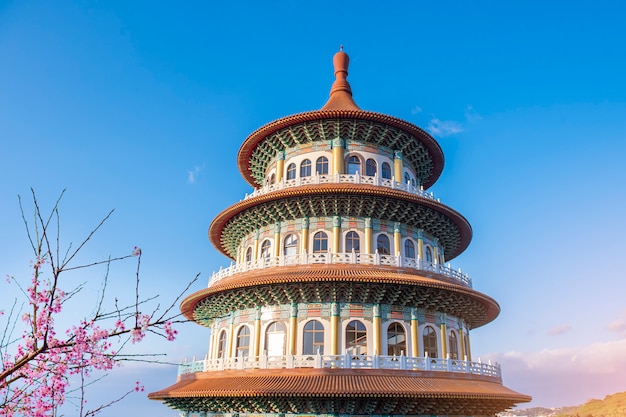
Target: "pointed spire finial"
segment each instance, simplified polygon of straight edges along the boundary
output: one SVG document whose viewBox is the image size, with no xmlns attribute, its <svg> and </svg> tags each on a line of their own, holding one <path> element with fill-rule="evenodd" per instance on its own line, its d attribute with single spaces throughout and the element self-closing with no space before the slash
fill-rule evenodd
<svg viewBox="0 0 626 417">
<path fill-rule="evenodd" d="M 349 61 L 349 56 L 343 50 L 343 46 L 341 43 L 340 47 L 340 51 L 334 55 L 333 60 L 335 79 L 330 91 L 330 98 L 326 104 L 322 107 L 322 110 L 341 109 L 347 109 L 360 110 L 352 98 L 352 93 L 350 85 L 347 80 Z"/>
</svg>

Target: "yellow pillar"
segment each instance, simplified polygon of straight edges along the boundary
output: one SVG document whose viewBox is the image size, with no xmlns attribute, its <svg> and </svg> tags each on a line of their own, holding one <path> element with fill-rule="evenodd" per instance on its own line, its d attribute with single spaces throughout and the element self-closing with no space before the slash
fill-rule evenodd
<svg viewBox="0 0 626 417">
<path fill-rule="evenodd" d="M 284 174 L 284 169 L 285 155 L 283 151 L 280 151 L 277 156 L 276 169 L 276 183 L 280 183 L 282 181 Z"/>
<path fill-rule="evenodd" d="M 337 253 L 341 252 L 341 217 L 336 215 L 333 218 L 333 245 L 331 249 L 332 253 Z"/>
<path fill-rule="evenodd" d="M 400 182 L 404 182 L 403 175 L 403 158 L 402 151 L 394 151 L 394 173 L 395 181 Z"/>
<path fill-rule="evenodd" d="M 274 234 L 274 254 L 275 258 L 280 256 L 281 248 L 281 242 L 280 229 L 281 231 L 280 223 L 276 223 Z"/>
<path fill-rule="evenodd" d="M 439 259 L 438 254 L 439 256 L 438 247 L 438 240 L 436 239 L 434 240 L 433 251 L 433 263 L 437 264 L 439 263 Z"/>
<path fill-rule="evenodd" d="M 383 354 L 382 349 L 382 333 L 381 324 L 380 305 L 376 303 L 373 307 L 373 324 L 374 342 L 374 346 L 375 350 L 374 354 L 381 355 Z"/>
<path fill-rule="evenodd" d="M 466 352 L 465 352 L 468 361 L 471 361 L 471 346 L 470 342 L 469 331 L 465 334 Z"/>
<path fill-rule="evenodd" d="M 464 360 L 466 355 L 465 346 L 465 337 L 462 325 L 459 328 L 459 333 L 460 353 L 460 359 Z"/>
<path fill-rule="evenodd" d="M 394 249 L 391 253 L 397 256 L 401 254 L 401 242 L 400 223 L 395 221 L 394 226 Z"/>
<path fill-rule="evenodd" d="M 256 312 L 254 330 L 255 334 L 254 335 L 254 356 L 258 357 L 259 355 L 260 357 L 260 351 L 261 329 L 261 313 L 260 308 L 257 308 Z"/>
<path fill-rule="evenodd" d="M 330 321 L 331 329 L 330 354 L 335 355 L 339 354 L 339 308 L 339 303 L 331 303 L 331 323 Z"/>
<path fill-rule="evenodd" d="M 259 231 L 257 230 L 256 232 L 254 241 L 253 246 L 253 257 L 252 255 L 253 260 L 257 260 L 259 257 Z"/>
<path fill-rule="evenodd" d="M 413 308 L 411 314 L 411 353 L 413 357 L 419 357 L 419 323 L 416 309 Z"/>
<path fill-rule="evenodd" d="M 302 247 L 301 253 L 305 254 L 308 253 L 309 239 L 309 219 L 310 218 L 306 217 L 302 219 L 302 229 L 301 238 L 302 240 L 301 245 L 301 249 Z"/>
<path fill-rule="evenodd" d="M 218 347 L 218 335 L 215 333 L 219 333 L 219 329 L 216 322 L 215 321 L 211 329 L 211 337 L 209 349 L 210 351 L 210 358 L 216 358 Z"/>
<path fill-rule="evenodd" d="M 363 253 L 367 254 L 371 254 L 372 252 L 372 219 L 368 217 L 369 218 L 365 218 L 364 240 L 364 249 Z"/>
<path fill-rule="evenodd" d="M 442 322 L 440 326 L 441 340 L 442 354 L 442 358 L 447 358 L 448 352 L 447 330 L 447 326 L 445 322 L 443 324 Z"/>
<path fill-rule="evenodd" d="M 417 244 L 418 242 L 418 257 L 420 260 L 424 260 L 424 249 L 423 238 L 421 230 L 418 233 Z"/>
<path fill-rule="evenodd" d="M 230 357 L 237 356 L 233 354 L 234 333 L 234 322 L 233 324 L 232 320 L 229 328 L 228 341 L 227 343 L 228 349 L 224 356 L 225 358 Z"/>
<path fill-rule="evenodd" d="M 332 151 L 332 170 L 331 174 L 343 174 L 345 171 L 344 152 L 345 146 L 345 142 L 340 137 L 331 141 Z"/>
<path fill-rule="evenodd" d="M 294 355 L 296 354 L 297 344 L 297 314 L 298 306 L 295 302 L 291 306 L 290 318 L 289 327 L 290 327 L 289 334 L 290 335 L 289 340 L 289 354 Z"/>
</svg>

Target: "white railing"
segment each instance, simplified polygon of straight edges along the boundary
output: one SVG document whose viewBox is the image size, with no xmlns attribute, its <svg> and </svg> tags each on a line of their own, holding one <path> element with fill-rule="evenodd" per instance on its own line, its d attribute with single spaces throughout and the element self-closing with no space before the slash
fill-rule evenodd
<svg viewBox="0 0 626 417">
<path fill-rule="evenodd" d="M 292 255 L 283 255 L 276 257 L 266 257 L 242 263 L 232 264 L 213 273 L 209 280 L 209 287 L 222 279 L 239 273 L 275 267 L 301 265 L 324 264 L 345 264 L 380 265 L 410 268 L 435 274 L 446 280 L 472 288 L 472 281 L 468 274 L 462 272 L 460 268 L 456 270 L 451 268 L 450 264 L 444 265 L 434 262 L 398 256 L 374 254 L 346 253 L 327 253 L 307 253 Z"/>
<path fill-rule="evenodd" d="M 283 179 L 280 183 L 269 184 L 255 190 L 250 194 L 245 195 L 244 200 L 250 198 L 260 196 L 274 191 L 306 185 L 311 185 L 333 183 L 362 184 L 366 184 L 384 187 L 403 191 L 439 202 L 440 200 L 434 197 L 434 193 L 425 191 L 421 187 L 417 187 L 408 182 L 406 183 L 395 181 L 395 178 L 389 179 L 382 178 L 378 175 L 372 176 L 363 176 L 358 173 L 354 174 L 315 175 L 307 177 L 299 177 L 289 180 Z"/>
<path fill-rule="evenodd" d="M 501 369 L 499 364 L 492 365 L 491 363 L 473 362 L 459 359 L 397 356 L 367 355 L 352 355 L 347 353 L 343 355 L 298 355 L 243 357 L 195 360 L 191 362 L 184 362 L 179 365 L 178 374 L 182 375 L 200 372 L 213 372 L 227 370 L 272 369 L 316 368 L 357 369 L 374 369 L 451 372 L 485 376 L 501 380 Z"/>
</svg>

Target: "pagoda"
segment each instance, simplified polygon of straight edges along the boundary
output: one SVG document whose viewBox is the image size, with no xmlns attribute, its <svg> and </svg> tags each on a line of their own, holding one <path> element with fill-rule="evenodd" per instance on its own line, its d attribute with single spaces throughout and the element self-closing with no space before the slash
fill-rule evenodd
<svg viewBox="0 0 626 417">
<path fill-rule="evenodd" d="M 471 226 L 462 215 L 439 201 L 428 190 L 440 176 L 445 162 L 442 150 L 434 138 L 419 127 L 398 118 L 360 109 L 355 102 L 347 79 L 349 58 L 342 50 L 333 57 L 335 76 L 327 103 L 319 110 L 295 114 L 266 124 L 247 137 L 238 153 L 238 169 L 255 191 L 217 215 L 209 229 L 209 238 L 215 247 L 234 262 L 212 275 L 207 287 L 185 298 L 180 307 L 185 317 L 211 329 L 208 353 L 204 359 L 180 364 L 177 383 L 148 396 L 180 411 L 184 417 L 215 416 L 234 417 L 302 415 L 311 416 L 375 416 L 492 415 L 532 398 L 503 386 L 500 365 L 472 360 L 470 331 L 494 320 L 501 309 L 494 299 L 473 289 L 470 277 L 448 264 L 468 247 L 472 236 Z"/>
</svg>

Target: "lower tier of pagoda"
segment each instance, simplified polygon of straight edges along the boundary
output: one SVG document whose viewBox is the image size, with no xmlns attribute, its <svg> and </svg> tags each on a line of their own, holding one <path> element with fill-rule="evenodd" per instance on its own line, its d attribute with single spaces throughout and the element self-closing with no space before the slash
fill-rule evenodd
<svg viewBox="0 0 626 417">
<path fill-rule="evenodd" d="M 454 372 L 372 369 L 301 368 L 297 369 L 239 370 L 215 372 L 198 372 L 180 376 L 177 383 L 160 391 L 149 394 L 149 398 L 163 401 L 169 406 L 187 413 L 230 413 L 245 414 L 260 413 L 327 414 L 407 416 L 428 415 L 491 415 L 509 408 L 516 403 L 530 401 L 530 397 L 516 392 L 502 385 L 499 377 Z"/>
</svg>

